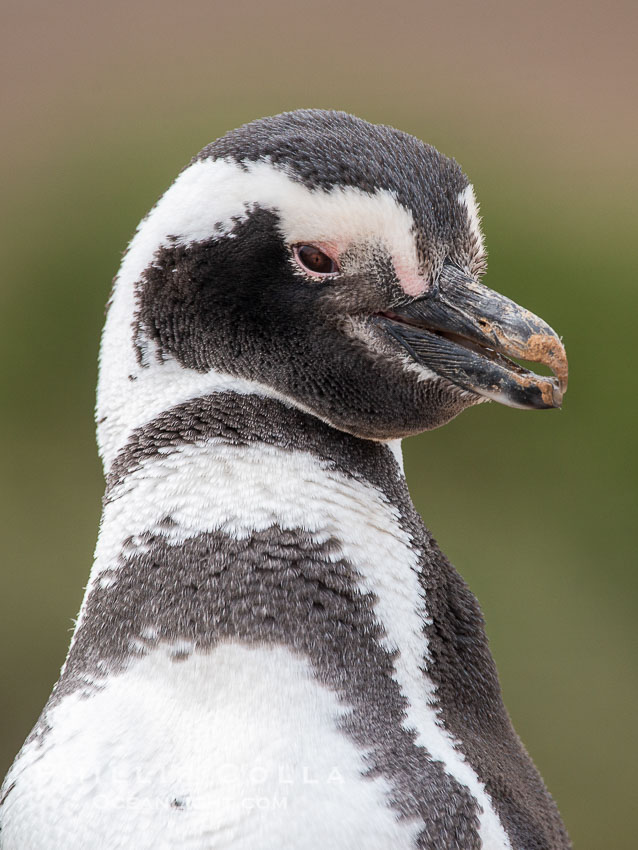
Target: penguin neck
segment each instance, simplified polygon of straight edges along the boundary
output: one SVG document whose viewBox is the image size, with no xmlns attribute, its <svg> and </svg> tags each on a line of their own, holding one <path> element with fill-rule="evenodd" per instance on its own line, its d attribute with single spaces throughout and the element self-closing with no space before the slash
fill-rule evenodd
<svg viewBox="0 0 638 850">
<path fill-rule="evenodd" d="M 396 452 L 386 444 L 363 440 L 334 429 L 311 416 L 271 398 L 227 392 L 194 399 L 175 406 L 134 430 L 110 467 L 95 560 L 67 663 L 65 690 L 80 687 L 84 681 L 122 669 L 134 655 L 149 651 L 159 643 L 204 649 L 225 640 L 295 643 L 299 621 L 308 616 L 302 596 L 331 586 L 339 598 L 376 597 L 376 627 L 392 634 L 397 605 L 416 621 L 410 631 L 420 631 L 423 602 L 417 578 L 419 551 L 413 544 L 419 533 Z M 258 610 L 251 607 L 254 597 L 262 601 Z M 288 619 L 290 610 L 296 611 L 294 624 Z M 406 619 L 395 618 L 401 629 Z M 402 643 L 398 634 L 391 644 Z"/>
<path fill-rule="evenodd" d="M 190 399 L 175 405 L 130 431 L 126 441 L 109 467 L 107 479 L 106 503 L 130 496 L 138 485 L 152 476 L 158 496 L 180 488 L 179 475 L 193 476 L 193 481 L 205 474 L 210 476 L 208 483 L 217 487 L 222 503 L 225 494 L 238 488 L 249 489 L 251 484 L 265 479 L 273 488 L 273 480 L 285 474 L 287 466 L 302 463 L 318 465 L 327 472 L 360 482 L 396 499 L 398 486 L 401 502 L 406 496 L 400 440 L 384 442 L 362 439 L 334 428 L 310 414 L 275 397 L 246 392 L 243 386 L 238 392 L 231 383 L 231 388 Z M 276 458 L 281 467 L 279 476 L 271 476 L 271 470 L 264 465 L 268 457 Z M 251 464 L 249 468 L 233 470 L 234 476 L 225 475 L 224 464 Z M 195 501 L 202 495 L 193 490 L 187 498 L 197 510 Z"/>
<path fill-rule="evenodd" d="M 94 586 L 108 586 L 116 577 L 121 561 L 134 549 L 148 552 L 150 539 L 176 547 L 212 532 L 241 540 L 275 527 L 288 531 L 300 528 L 306 534 L 348 539 L 353 522 L 365 537 L 374 531 L 388 541 L 398 534 L 407 549 L 412 539 L 404 521 L 409 514 L 409 525 L 414 526 L 414 513 L 400 463 L 400 446 L 361 439 L 337 430 L 314 417 L 273 398 L 237 392 L 218 392 L 179 403 L 133 430 L 109 467 L 100 536 L 86 599 Z"/>
</svg>

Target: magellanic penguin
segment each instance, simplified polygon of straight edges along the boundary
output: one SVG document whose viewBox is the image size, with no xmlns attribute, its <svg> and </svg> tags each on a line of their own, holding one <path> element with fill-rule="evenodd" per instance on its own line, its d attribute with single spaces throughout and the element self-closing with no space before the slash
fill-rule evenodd
<svg viewBox="0 0 638 850">
<path fill-rule="evenodd" d="M 214 850 L 409 850 L 538 850 L 571 846 L 558 810 L 507 718 L 478 603 L 433 540 L 411 503 L 402 470 L 400 439 L 444 424 L 465 409 L 487 399 L 522 408 L 557 408 L 566 385 L 567 363 L 561 341 L 544 321 L 479 282 L 486 258 L 473 189 L 456 163 L 410 135 L 339 112 L 303 110 L 255 121 L 218 139 L 196 155 L 140 225 L 115 280 L 101 348 L 97 410 L 98 440 L 108 482 L 95 560 L 65 666 L 41 717 L 5 779 L 1 812 L 2 850 Z M 546 363 L 555 377 L 536 376 L 509 357 Z"/>
</svg>

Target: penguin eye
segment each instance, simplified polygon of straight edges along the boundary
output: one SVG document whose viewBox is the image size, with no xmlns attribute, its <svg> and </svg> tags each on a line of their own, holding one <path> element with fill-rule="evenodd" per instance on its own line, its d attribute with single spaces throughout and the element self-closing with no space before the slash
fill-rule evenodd
<svg viewBox="0 0 638 850">
<path fill-rule="evenodd" d="M 305 270 L 317 275 L 326 275 L 335 273 L 339 271 L 337 263 L 329 256 L 324 252 L 315 246 L 311 245 L 298 245 L 294 247 L 294 255 L 297 261 Z"/>
</svg>

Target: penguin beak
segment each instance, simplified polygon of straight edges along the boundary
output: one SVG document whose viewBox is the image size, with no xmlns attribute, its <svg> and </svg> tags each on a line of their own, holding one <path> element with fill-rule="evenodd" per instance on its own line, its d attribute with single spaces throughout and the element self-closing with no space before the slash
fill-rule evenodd
<svg viewBox="0 0 638 850">
<path fill-rule="evenodd" d="M 415 361 L 462 388 L 512 407 L 528 409 L 559 408 L 567 386 L 568 366 L 565 350 L 557 334 L 541 319 L 509 299 L 487 288 L 450 263 L 446 263 L 434 291 L 397 309 L 380 314 L 377 318 L 387 332 L 399 342 Z M 509 359 L 511 357 L 543 364 L 552 370 L 554 377 L 538 375 Z"/>
</svg>

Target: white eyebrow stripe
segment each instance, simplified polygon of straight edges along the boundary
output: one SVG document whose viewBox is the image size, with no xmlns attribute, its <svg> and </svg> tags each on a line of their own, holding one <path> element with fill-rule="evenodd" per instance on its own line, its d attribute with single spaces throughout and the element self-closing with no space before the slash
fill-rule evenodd
<svg viewBox="0 0 638 850">
<path fill-rule="evenodd" d="M 400 257 L 404 266 L 418 274 L 419 263 L 414 237 L 414 220 L 411 212 L 401 205 L 390 190 L 379 190 L 372 194 L 351 186 L 336 186 L 330 189 L 310 189 L 267 162 L 239 163 L 226 160 L 199 160 L 184 170 L 140 225 L 122 265 L 119 278 L 137 280 L 152 262 L 158 249 L 169 244 L 187 244 L 230 233 L 237 222 L 245 219 L 255 205 L 277 211 L 283 238 L 290 244 L 302 241 L 331 241 L 343 246 L 373 238 L 382 240 L 394 256 Z"/>
</svg>

